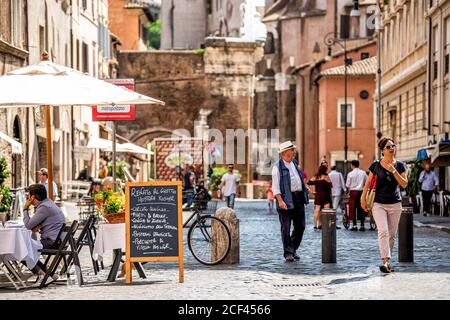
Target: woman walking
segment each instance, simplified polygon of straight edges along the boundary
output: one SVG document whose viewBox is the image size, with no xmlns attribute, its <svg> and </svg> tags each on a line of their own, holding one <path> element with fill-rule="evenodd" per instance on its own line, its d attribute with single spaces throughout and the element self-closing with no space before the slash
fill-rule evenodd
<svg viewBox="0 0 450 320">
<path fill-rule="evenodd" d="M 322 207 L 326 208 L 330 208 L 331 204 L 331 192 L 332 184 L 330 179 L 327 173 L 327 165 L 323 164 L 319 168 L 317 174 L 313 177 L 310 180 L 307 184 L 315 186 L 314 198 L 315 196 L 314 205 L 315 203 L 314 212 L 314 230 L 320 229 L 322 228 L 321 223 L 320 211 Z"/>
<path fill-rule="evenodd" d="M 389 137 L 384 137 L 379 141 L 378 146 L 382 154 L 382 159 L 373 163 L 369 169 L 370 172 L 369 177 L 365 185 L 361 199 L 361 205 L 364 211 L 369 210 L 366 200 L 366 195 L 372 179 L 376 179 L 376 190 L 375 197 L 372 209 L 372 213 L 378 229 L 378 241 L 382 262 L 380 266 L 380 271 L 384 273 L 389 273 L 394 271 L 390 263 L 391 258 L 399 222 L 402 210 L 400 187 L 405 188 L 408 184 L 405 165 L 402 162 L 395 159 L 396 146 L 394 140 Z"/>
</svg>

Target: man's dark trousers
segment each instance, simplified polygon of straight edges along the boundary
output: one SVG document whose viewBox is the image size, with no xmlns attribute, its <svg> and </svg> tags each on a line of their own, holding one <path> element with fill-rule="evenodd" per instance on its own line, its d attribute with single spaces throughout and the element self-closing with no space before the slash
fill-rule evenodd
<svg viewBox="0 0 450 320">
<path fill-rule="evenodd" d="M 284 257 L 290 254 L 294 255 L 299 246 L 300 246 L 305 228 L 305 212 L 303 196 L 303 192 L 296 192 L 292 194 L 294 208 L 286 210 L 281 209 L 277 209 L 281 226 L 281 233 L 283 245 L 284 253 Z M 294 228 L 291 235 L 291 222 Z"/>
<path fill-rule="evenodd" d="M 431 214 L 431 202 L 434 191 L 433 190 L 429 191 L 422 190 L 423 206 L 424 212 L 427 213 Z"/>
</svg>

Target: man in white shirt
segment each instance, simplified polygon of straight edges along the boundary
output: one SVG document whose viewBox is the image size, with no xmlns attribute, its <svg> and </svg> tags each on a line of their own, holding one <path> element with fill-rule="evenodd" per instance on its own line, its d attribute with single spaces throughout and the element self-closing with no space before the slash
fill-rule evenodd
<svg viewBox="0 0 450 320">
<path fill-rule="evenodd" d="M 48 193 L 48 170 L 45 168 L 41 168 L 39 171 L 39 175 L 40 183 L 44 185 L 47 191 L 47 195 L 49 198 Z M 54 180 L 52 184 L 53 188 L 53 199 L 54 201 L 57 200 L 58 194 L 58 188 Z"/>
<path fill-rule="evenodd" d="M 226 201 L 227 206 L 232 209 L 234 209 L 234 204 L 237 191 L 237 187 L 239 183 L 240 179 L 239 175 L 233 173 L 234 168 L 234 164 L 229 164 L 228 167 L 228 172 L 222 176 L 220 187 L 222 188 L 222 191 Z"/>
<path fill-rule="evenodd" d="M 297 162 L 294 158 L 295 154 L 295 147 L 290 140 L 279 145 L 280 160 L 272 167 L 272 190 L 277 203 L 277 209 L 281 226 L 281 235 L 283 244 L 284 256 L 286 262 L 292 262 L 300 259 L 296 252 L 301 243 L 305 227 L 305 205 L 308 201 L 307 190 L 303 180 L 303 176 L 300 170 Z M 293 224 L 293 230 L 291 235 L 291 224 Z"/>
<path fill-rule="evenodd" d="M 338 172 L 336 166 L 332 166 L 330 174 L 329 172 L 329 177 L 332 183 L 332 201 L 333 209 L 337 211 L 342 211 L 340 206 L 341 202 L 342 196 L 346 192 L 346 188 L 344 180 L 342 173 Z"/>
<path fill-rule="evenodd" d="M 360 221 L 361 225 L 359 231 L 365 231 L 365 225 L 364 227 L 365 217 L 365 213 L 361 207 L 361 196 L 366 182 L 368 177 L 365 171 L 359 169 L 359 165 L 360 165 L 358 160 L 353 160 L 351 163 L 352 167 L 352 171 L 348 174 L 347 178 L 346 187 L 350 191 L 349 206 L 349 219 L 353 221 L 353 227 L 350 229 L 353 231 L 357 231 L 357 217 Z"/>
</svg>

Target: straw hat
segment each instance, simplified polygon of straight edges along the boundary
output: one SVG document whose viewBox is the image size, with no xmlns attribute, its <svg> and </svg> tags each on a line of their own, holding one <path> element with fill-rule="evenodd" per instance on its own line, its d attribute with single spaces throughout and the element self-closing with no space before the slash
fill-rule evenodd
<svg viewBox="0 0 450 320">
<path fill-rule="evenodd" d="M 285 151 L 291 149 L 295 149 L 296 147 L 291 141 L 287 141 L 282 143 L 279 145 L 279 148 L 278 153 L 280 154 Z"/>
</svg>

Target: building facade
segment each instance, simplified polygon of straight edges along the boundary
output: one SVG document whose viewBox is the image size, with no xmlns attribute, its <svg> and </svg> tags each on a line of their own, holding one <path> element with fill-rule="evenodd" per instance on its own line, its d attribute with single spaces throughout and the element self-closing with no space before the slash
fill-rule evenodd
<svg viewBox="0 0 450 320">
<path fill-rule="evenodd" d="M 147 42 L 147 23 L 156 21 L 159 17 L 160 5 L 158 1 L 152 0 L 115 0 L 113 1 L 109 1 L 109 12 L 110 28 L 111 32 L 119 38 L 121 43 L 120 50 L 147 50 L 148 47 Z M 168 1 L 167 0 L 162 2 L 163 4 Z"/>
<path fill-rule="evenodd" d="M 294 140 L 298 147 L 300 164 L 307 173 L 315 172 L 320 161 L 319 148 L 319 100 L 317 84 L 314 80 L 320 75 L 321 69 L 319 61 L 328 54 L 328 47 L 324 40 L 327 35 L 332 34 L 336 38 L 345 39 L 348 50 L 366 43 L 371 39 L 373 33 L 371 29 L 366 27 L 374 1 L 360 1 L 360 17 L 351 17 L 350 13 L 353 7 L 353 1 L 328 1 L 322 0 L 308 1 L 294 0 L 296 1 L 278 0 L 266 9 L 263 20 L 267 28 L 267 40 L 265 44 L 265 56 L 258 66 L 257 79 L 255 94 L 256 110 L 261 110 L 264 115 L 261 119 L 264 125 L 268 124 L 280 129 L 280 140 Z M 341 46 L 335 45 L 330 48 L 334 53 L 342 50 Z M 271 105 L 270 110 L 265 107 Z"/>
<path fill-rule="evenodd" d="M 319 100 L 319 154 L 321 158 L 329 161 L 332 166 L 336 165 L 340 172 L 345 172 L 345 121 L 347 117 L 347 128 L 348 162 L 359 159 L 362 170 L 367 170 L 375 158 L 375 131 L 374 122 L 375 118 L 373 94 L 375 90 L 375 78 L 377 67 L 376 55 L 356 62 L 356 59 L 351 66 L 347 66 L 347 71 L 343 65 L 322 71 L 318 80 Z M 345 108 L 345 99 L 343 87 L 347 85 L 347 110 Z M 345 82 L 345 73 L 347 73 L 347 84 Z M 350 170 L 347 165 L 347 173 Z M 376 46 L 372 42 L 372 47 Z"/>
<path fill-rule="evenodd" d="M 392 136 L 398 145 L 397 157 L 404 160 L 410 160 L 415 159 L 418 149 L 428 146 L 429 129 L 429 119 L 427 79 L 427 25 L 425 17 L 426 7 L 426 1 L 422 0 L 415 1 L 391 1 L 383 7 L 382 18 L 381 43 L 381 65 L 382 75 L 381 98 L 381 126 L 380 131 L 382 136 Z"/>
<path fill-rule="evenodd" d="M 436 143 L 435 147 L 432 151 L 432 164 L 440 169 L 441 187 L 446 190 L 450 190 L 450 156 L 441 153 L 440 142 L 449 140 L 450 122 L 450 50 L 450 1 L 427 1 L 427 6 L 426 15 L 429 29 L 428 44 L 428 50 L 429 58 L 427 72 L 428 84 L 426 89 L 430 92 L 429 101 L 429 141 Z"/>
<path fill-rule="evenodd" d="M 10 71 L 26 65 L 29 57 L 28 28 L 28 21 L 29 1 L 25 0 L 0 0 L 0 76 L 5 74 Z M 28 142 L 27 127 L 27 119 L 31 113 L 25 108 L 0 108 L 0 156 L 5 156 L 9 165 L 8 169 L 12 174 L 5 184 L 9 187 L 16 188 L 28 183 L 26 166 L 28 165 L 28 151 L 26 148 Z"/>
<path fill-rule="evenodd" d="M 209 36 L 214 37 L 228 37 L 237 38 L 242 36 L 248 29 L 248 36 L 251 37 L 258 33 L 260 20 L 264 11 L 264 0 L 164 0 L 161 4 L 161 49 L 185 49 L 189 50 L 201 48 L 205 46 L 205 38 Z M 246 39 L 250 41 L 254 41 L 254 39 Z M 266 3 L 274 2 L 271 0 Z"/>
</svg>

